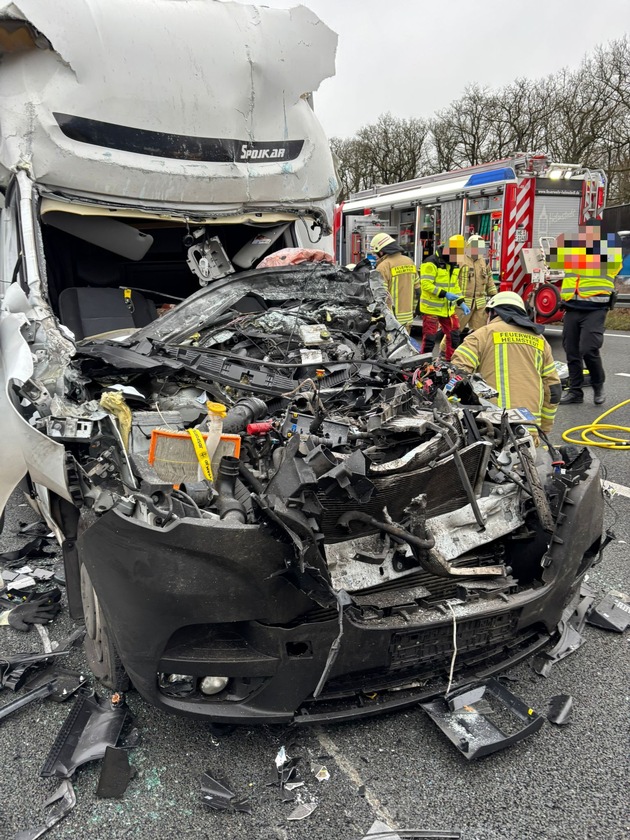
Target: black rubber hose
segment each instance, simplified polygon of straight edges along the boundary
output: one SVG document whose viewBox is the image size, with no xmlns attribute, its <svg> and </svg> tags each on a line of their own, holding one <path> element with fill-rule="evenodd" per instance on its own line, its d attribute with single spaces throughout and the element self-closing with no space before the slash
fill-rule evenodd
<svg viewBox="0 0 630 840">
<path fill-rule="evenodd" d="M 258 495 L 262 495 L 265 491 L 264 485 L 262 483 L 249 469 L 243 462 L 239 460 L 239 476 L 246 485 Z"/>
<path fill-rule="evenodd" d="M 246 511 L 244 506 L 235 496 L 236 479 L 239 474 L 239 459 L 232 456 L 224 456 L 221 460 L 215 485 L 218 495 L 216 506 L 222 519 L 228 519 L 242 523 L 246 523 Z"/>
<path fill-rule="evenodd" d="M 376 519 L 368 514 L 360 511 L 348 511 L 339 518 L 337 524 L 341 527 L 349 529 L 351 521 L 359 521 L 399 538 L 405 542 L 421 550 L 427 550 L 435 547 L 435 541 L 433 537 L 429 537 L 425 539 L 417 537 L 402 527 Z"/>
<path fill-rule="evenodd" d="M 267 413 L 267 404 L 262 400 L 255 397 L 241 399 L 228 411 L 223 421 L 222 431 L 227 434 L 232 433 L 238 433 L 244 431 L 248 424 L 257 420 Z"/>
</svg>

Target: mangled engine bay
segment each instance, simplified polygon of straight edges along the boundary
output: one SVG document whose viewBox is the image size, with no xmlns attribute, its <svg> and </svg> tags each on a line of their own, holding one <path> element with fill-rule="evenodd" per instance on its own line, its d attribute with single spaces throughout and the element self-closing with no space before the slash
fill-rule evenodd
<svg viewBox="0 0 630 840">
<path fill-rule="evenodd" d="M 122 339 L 81 341 L 65 375 L 64 392 L 40 401 L 32 423 L 66 448 L 69 485 L 79 514 L 76 587 L 82 589 L 82 613 L 96 610 L 98 628 L 91 633 L 93 669 L 107 684 L 115 679 L 102 665 L 103 646 L 112 640 L 132 681 L 147 699 L 172 710 L 213 716 L 217 720 L 287 720 L 300 708 L 304 717 L 355 715 L 357 708 L 404 705 L 441 687 L 451 665 L 453 625 L 459 625 L 455 676 L 495 670 L 532 653 L 547 641 L 579 578 L 597 555 L 601 533 L 598 466 L 585 455 L 573 463 L 534 445 L 518 411 L 502 412 L 485 399 L 494 395 L 487 386 L 418 355 L 387 308 L 379 275 L 360 276 L 326 264 L 247 272 L 212 283 L 147 326 Z M 590 508 L 578 528 L 571 524 L 583 501 Z M 570 564 L 557 555 L 563 546 L 572 553 Z M 572 527 L 571 547 L 558 529 Z M 355 711 L 329 711 L 348 701 Z"/>
</svg>

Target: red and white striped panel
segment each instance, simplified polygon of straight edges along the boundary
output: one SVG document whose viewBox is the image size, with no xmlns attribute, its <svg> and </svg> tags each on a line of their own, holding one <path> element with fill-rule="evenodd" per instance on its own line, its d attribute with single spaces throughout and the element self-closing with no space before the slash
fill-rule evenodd
<svg viewBox="0 0 630 840">
<path fill-rule="evenodd" d="M 503 278 L 510 286 L 513 291 L 522 293 L 526 283 L 526 274 L 520 263 L 519 255 L 522 247 L 532 247 L 533 225 L 535 190 L 535 178 L 524 178 L 515 185 L 507 185 L 506 190 L 506 197 L 504 215 L 504 223 L 505 227 L 502 254 Z M 525 241 L 516 241 L 516 231 L 520 228 L 526 231 Z"/>
</svg>

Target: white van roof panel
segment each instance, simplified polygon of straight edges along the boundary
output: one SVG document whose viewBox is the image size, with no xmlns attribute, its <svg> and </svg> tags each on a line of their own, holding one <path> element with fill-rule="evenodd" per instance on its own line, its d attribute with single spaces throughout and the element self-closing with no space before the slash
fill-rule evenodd
<svg viewBox="0 0 630 840">
<path fill-rule="evenodd" d="M 201 203 L 277 204 L 282 202 L 308 204 L 331 197 L 337 189 L 328 141 L 305 95 L 317 89 L 323 79 L 333 75 L 337 36 L 303 5 L 284 11 L 213 0 L 22 0 L 10 3 L 0 1 L 0 181 L 5 182 L 16 167 L 28 168 L 33 179 L 50 187 L 150 201 Z"/>
</svg>

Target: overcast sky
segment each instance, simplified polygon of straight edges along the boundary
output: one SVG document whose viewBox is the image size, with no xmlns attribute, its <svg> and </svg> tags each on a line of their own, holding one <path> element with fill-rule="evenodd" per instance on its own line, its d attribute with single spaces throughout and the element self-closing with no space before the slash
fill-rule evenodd
<svg viewBox="0 0 630 840">
<path fill-rule="evenodd" d="M 315 97 L 315 108 L 329 136 L 351 136 L 357 129 L 388 110 L 398 117 L 426 117 L 458 97 L 469 82 L 498 87 L 520 76 L 533 78 L 578 65 L 583 55 L 597 45 L 630 31 L 630 0 L 303 0 L 339 37 L 336 77 L 324 81 Z M 268 0 L 258 3 L 242 2 L 285 9 L 298 5 L 298 0 Z"/>
</svg>

